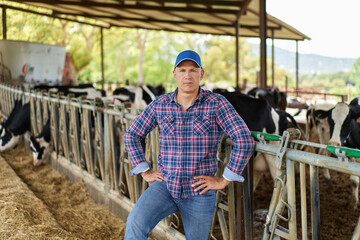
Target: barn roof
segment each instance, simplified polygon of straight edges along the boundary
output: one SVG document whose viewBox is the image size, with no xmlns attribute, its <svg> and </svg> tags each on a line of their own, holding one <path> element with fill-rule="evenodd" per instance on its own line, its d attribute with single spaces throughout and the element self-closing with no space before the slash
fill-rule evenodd
<svg viewBox="0 0 360 240">
<path fill-rule="evenodd" d="M 245 37 L 259 37 L 260 33 L 259 20 L 260 16 L 259 12 L 259 0 L 148 0 L 14 0 L 9 2 L 16 2 L 47 9 L 52 12 L 48 14 L 54 17 L 67 18 L 70 16 L 83 17 L 96 20 L 97 25 L 107 27 L 115 26 L 119 27 L 138 28 L 181 32 L 211 34 L 236 36 L 236 31 L 235 26 L 238 19 L 240 26 L 239 35 Z M 277 39 L 300 40 L 310 39 L 309 37 L 282 21 L 268 14 L 267 15 L 267 35 L 270 39 L 272 35 Z"/>
</svg>

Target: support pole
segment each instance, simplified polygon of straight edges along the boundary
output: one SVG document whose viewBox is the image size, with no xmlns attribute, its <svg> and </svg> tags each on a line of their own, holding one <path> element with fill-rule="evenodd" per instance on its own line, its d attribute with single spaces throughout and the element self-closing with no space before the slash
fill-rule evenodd
<svg viewBox="0 0 360 240">
<path fill-rule="evenodd" d="M 102 85 L 102 90 L 104 90 L 104 56 L 103 41 L 103 29 L 101 26 L 100 30 L 101 36 L 101 66 L 102 80 L 101 87 Z"/>
<path fill-rule="evenodd" d="M 3 6 L 2 9 L 2 17 L 3 33 L 3 40 L 6 40 L 7 38 L 7 31 L 6 16 L 6 6 Z"/>
<path fill-rule="evenodd" d="M 266 88 L 266 78 L 267 74 L 266 57 L 266 33 L 267 29 L 266 22 L 267 21 L 266 14 L 266 0 L 260 0 L 260 41 L 261 39 L 260 48 L 260 86 L 258 87 L 265 88 Z"/>
<path fill-rule="evenodd" d="M 236 90 L 240 92 L 239 79 L 240 72 L 239 65 L 239 29 L 240 27 L 239 20 L 236 20 L 236 34 L 235 38 L 236 50 L 235 48 L 236 56 Z"/>
<path fill-rule="evenodd" d="M 275 82 L 274 77 L 275 77 L 274 62 L 274 31 L 273 29 L 271 30 L 272 36 L 271 35 L 272 41 L 272 88 L 276 87 L 275 86 Z"/>
<path fill-rule="evenodd" d="M 298 40 L 296 40 L 296 96 L 298 96 L 298 91 L 299 91 L 298 87 L 299 79 L 299 61 L 298 46 Z"/>
</svg>

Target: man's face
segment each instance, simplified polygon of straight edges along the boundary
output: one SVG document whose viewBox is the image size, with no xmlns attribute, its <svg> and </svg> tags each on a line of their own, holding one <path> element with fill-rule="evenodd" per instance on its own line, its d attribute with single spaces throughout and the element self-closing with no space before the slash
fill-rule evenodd
<svg viewBox="0 0 360 240">
<path fill-rule="evenodd" d="M 175 78 L 177 82 L 178 87 L 178 91 L 182 93 L 197 93 L 200 83 L 204 75 L 204 70 L 203 70 L 194 62 L 190 60 L 185 60 L 178 65 L 173 72 Z"/>
</svg>

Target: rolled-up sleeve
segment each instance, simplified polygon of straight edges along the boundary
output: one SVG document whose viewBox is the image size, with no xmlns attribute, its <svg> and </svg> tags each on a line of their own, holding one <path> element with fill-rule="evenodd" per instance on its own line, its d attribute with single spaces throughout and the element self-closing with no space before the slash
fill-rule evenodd
<svg viewBox="0 0 360 240">
<path fill-rule="evenodd" d="M 216 116 L 218 124 L 221 127 L 228 137 L 230 137 L 234 144 L 230 155 L 230 159 L 224 171 L 223 175 L 226 180 L 243 182 L 245 180 L 241 175 L 246 165 L 253 153 L 255 144 L 250 131 L 244 121 L 239 115 L 231 104 L 223 97 L 221 97 Z"/>
<path fill-rule="evenodd" d="M 153 107 L 154 102 L 151 102 L 140 115 L 136 117 L 134 121 L 131 123 L 124 135 L 123 142 L 124 140 L 125 147 L 128 153 L 133 168 L 130 172 L 131 176 L 138 174 L 150 168 L 150 164 L 146 160 L 144 151 L 142 147 L 141 143 L 145 138 L 148 133 L 155 128 L 157 124 L 156 117 L 154 111 L 154 105 Z"/>
</svg>

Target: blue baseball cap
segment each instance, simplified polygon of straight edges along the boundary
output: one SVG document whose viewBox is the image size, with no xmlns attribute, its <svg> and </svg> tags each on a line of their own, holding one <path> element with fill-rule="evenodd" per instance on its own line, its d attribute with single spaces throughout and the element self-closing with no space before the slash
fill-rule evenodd
<svg viewBox="0 0 360 240">
<path fill-rule="evenodd" d="M 180 52 L 177 57 L 175 62 L 174 69 L 183 61 L 188 60 L 190 60 L 194 62 L 201 68 L 202 68 L 201 58 L 200 58 L 199 54 L 194 51 L 190 50 L 187 50 Z"/>
</svg>

